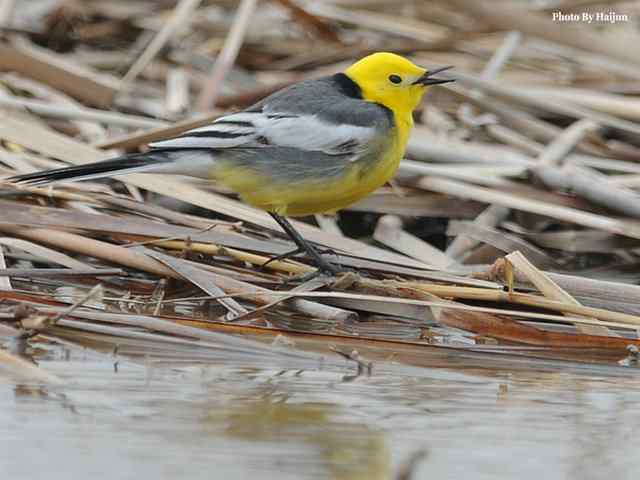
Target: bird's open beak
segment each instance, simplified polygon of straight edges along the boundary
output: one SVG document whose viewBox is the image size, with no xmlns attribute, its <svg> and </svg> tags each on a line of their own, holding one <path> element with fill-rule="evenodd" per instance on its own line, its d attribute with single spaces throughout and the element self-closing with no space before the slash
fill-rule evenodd
<svg viewBox="0 0 640 480">
<path fill-rule="evenodd" d="M 455 81 L 454 79 L 443 79 L 433 78 L 433 74 L 434 75 L 447 70 L 453 68 L 453 66 L 448 66 L 439 68 L 427 71 L 426 73 L 415 81 L 414 84 L 430 85 L 440 84 L 447 83 Z"/>
</svg>

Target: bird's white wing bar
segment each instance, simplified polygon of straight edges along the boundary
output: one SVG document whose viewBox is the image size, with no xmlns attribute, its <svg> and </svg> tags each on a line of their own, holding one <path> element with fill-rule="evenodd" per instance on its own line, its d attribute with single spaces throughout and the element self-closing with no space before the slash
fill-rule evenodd
<svg viewBox="0 0 640 480">
<path fill-rule="evenodd" d="M 220 132 L 224 133 L 227 132 L 231 133 L 235 133 L 239 135 L 249 135 L 255 133 L 255 128 L 253 125 L 247 126 L 238 125 L 236 124 L 221 123 L 217 124 L 214 124 L 190 130 L 188 133 L 212 132 Z"/>
<path fill-rule="evenodd" d="M 178 137 L 151 143 L 149 146 L 153 148 L 164 148 L 175 149 L 186 148 L 191 149 L 196 148 L 229 148 L 249 144 L 255 141 L 258 136 L 254 123 L 255 119 L 263 115 L 259 112 L 254 113 L 246 112 L 242 112 L 225 116 L 218 119 L 208 125 L 190 130 Z"/>
<path fill-rule="evenodd" d="M 297 148 L 303 150 L 324 152 L 331 155 L 356 155 L 361 152 L 376 133 L 374 128 L 343 124 L 333 124 L 323 120 L 314 115 L 305 115 L 262 111 L 260 112 L 242 112 L 221 117 L 209 125 L 188 131 L 179 137 L 150 144 L 152 148 L 188 149 L 207 148 L 220 149 L 244 146 L 258 147 L 268 145 Z"/>
</svg>

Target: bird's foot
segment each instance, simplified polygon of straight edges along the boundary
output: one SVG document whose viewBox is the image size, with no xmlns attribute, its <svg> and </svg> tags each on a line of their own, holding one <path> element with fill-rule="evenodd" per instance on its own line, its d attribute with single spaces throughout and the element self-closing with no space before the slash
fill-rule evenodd
<svg viewBox="0 0 640 480">
<path fill-rule="evenodd" d="M 308 282 L 317 279 L 323 279 L 327 281 L 327 283 L 333 283 L 345 274 L 351 271 L 322 259 L 321 265 L 317 265 L 317 269 L 312 272 L 295 275 L 286 279 L 281 283 L 284 285 L 289 285 L 294 283 L 298 284 Z"/>
<path fill-rule="evenodd" d="M 276 261 L 280 261 L 292 259 L 299 254 L 306 253 L 306 250 L 300 247 L 295 249 L 273 257 L 268 260 L 259 266 L 262 268 L 266 268 L 270 264 Z M 321 255 L 328 254 L 337 255 L 334 250 L 329 248 L 323 249 L 318 249 L 314 249 Z"/>
</svg>

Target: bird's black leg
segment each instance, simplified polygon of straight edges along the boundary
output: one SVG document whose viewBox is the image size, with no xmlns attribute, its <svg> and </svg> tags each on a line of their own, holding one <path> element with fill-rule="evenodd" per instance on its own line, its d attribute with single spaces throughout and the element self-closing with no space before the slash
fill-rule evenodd
<svg viewBox="0 0 640 480">
<path fill-rule="evenodd" d="M 336 275 L 342 271 L 340 268 L 325 260 L 318 251 L 299 234 L 289 222 L 287 219 L 273 212 L 269 212 L 272 217 L 297 246 L 301 250 L 307 253 L 311 258 L 320 271 L 333 275 Z"/>
</svg>

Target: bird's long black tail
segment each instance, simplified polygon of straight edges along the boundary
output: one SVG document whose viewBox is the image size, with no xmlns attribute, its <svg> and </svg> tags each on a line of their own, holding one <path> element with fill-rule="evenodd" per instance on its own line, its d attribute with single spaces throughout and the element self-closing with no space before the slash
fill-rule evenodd
<svg viewBox="0 0 640 480">
<path fill-rule="evenodd" d="M 13 176 L 6 180 L 19 184 L 34 185 L 40 185 L 64 181 L 75 181 L 91 179 L 95 179 L 136 172 L 163 172 L 170 173 L 177 170 L 177 160 L 189 158 L 189 152 L 182 151 L 178 156 L 175 150 L 153 150 L 144 153 L 125 155 L 104 161 L 37 172 Z"/>
</svg>

